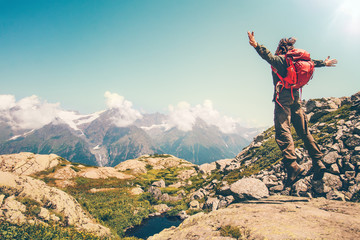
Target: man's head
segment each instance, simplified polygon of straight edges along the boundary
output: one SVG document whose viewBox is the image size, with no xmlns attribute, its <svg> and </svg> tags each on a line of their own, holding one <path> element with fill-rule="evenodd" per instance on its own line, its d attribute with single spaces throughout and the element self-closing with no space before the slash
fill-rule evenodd
<svg viewBox="0 0 360 240">
<path fill-rule="evenodd" d="M 275 53 L 275 55 L 285 55 L 288 51 L 293 49 L 294 48 L 293 44 L 294 45 L 296 41 L 296 38 L 289 37 L 291 38 L 284 38 L 279 41 L 278 47 Z"/>
</svg>

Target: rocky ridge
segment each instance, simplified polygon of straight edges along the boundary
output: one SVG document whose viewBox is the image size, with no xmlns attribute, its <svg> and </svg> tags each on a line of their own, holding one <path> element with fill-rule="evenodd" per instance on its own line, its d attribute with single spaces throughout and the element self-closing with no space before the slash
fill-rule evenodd
<svg viewBox="0 0 360 240">
<path fill-rule="evenodd" d="M 1 201 L 0 204 L 1 205 L 0 218 L 6 219 L 8 221 L 16 224 L 31 223 L 29 224 L 42 223 L 57 223 L 64 226 L 73 225 L 80 230 L 90 232 L 100 236 L 110 236 L 111 234 L 109 229 L 97 223 L 93 218 L 83 211 L 80 205 L 75 199 L 64 192 L 56 188 L 47 186 L 47 184 L 42 181 L 26 176 L 20 176 L 13 173 L 0 171 L 0 186 L 2 194 L 0 196 Z M 32 199 L 32 206 L 27 206 L 20 202 L 23 199 Z M 31 207 L 35 207 L 37 214 L 32 215 L 26 214 L 27 210 L 29 212 Z"/>
</svg>

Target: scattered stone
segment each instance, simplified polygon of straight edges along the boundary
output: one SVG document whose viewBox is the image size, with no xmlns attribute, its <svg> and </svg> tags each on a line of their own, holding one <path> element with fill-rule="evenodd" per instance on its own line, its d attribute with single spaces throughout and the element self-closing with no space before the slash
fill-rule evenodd
<svg viewBox="0 0 360 240">
<path fill-rule="evenodd" d="M 152 194 L 153 195 L 155 199 L 160 199 L 160 198 L 162 195 L 162 193 L 160 189 L 156 187 L 152 186 L 148 189 L 148 192 Z"/>
<path fill-rule="evenodd" d="M 220 200 L 217 198 L 209 197 L 206 202 L 205 205 L 206 208 L 211 209 L 211 211 L 214 211 L 218 209 L 218 204 L 219 206 Z"/>
<path fill-rule="evenodd" d="M 164 213 L 170 210 L 171 210 L 171 208 L 165 204 L 161 204 L 153 206 L 156 212 L 155 215 L 156 216 L 162 215 Z"/>
<path fill-rule="evenodd" d="M 216 163 L 214 162 L 210 163 L 206 163 L 199 166 L 199 171 L 204 174 L 212 174 L 210 173 L 216 169 Z"/>
<path fill-rule="evenodd" d="M 5 197 L 5 195 L 1 194 L 0 195 L 0 208 L 2 204 Z"/>
<path fill-rule="evenodd" d="M 208 193 L 204 188 L 203 190 L 202 188 L 198 190 L 191 195 L 191 199 L 194 200 L 198 200 L 202 199 L 209 194 Z"/>
<path fill-rule="evenodd" d="M 179 179 L 183 181 L 184 181 L 195 175 L 197 175 L 197 171 L 194 169 L 188 169 L 181 171 L 177 177 Z"/>
<path fill-rule="evenodd" d="M 353 149 L 358 146 L 360 146 L 360 136 L 359 136 L 355 134 L 353 135 L 347 136 L 349 137 L 345 140 L 344 144 L 350 149 Z"/>
<path fill-rule="evenodd" d="M 216 161 L 215 160 L 216 168 L 216 169 L 220 169 L 218 170 L 223 171 L 227 165 L 231 165 L 229 164 L 234 160 L 232 159 L 224 159 Z"/>
<path fill-rule="evenodd" d="M 250 199 L 259 199 L 270 196 L 269 195 L 269 193 L 268 189 L 263 182 L 257 179 L 253 178 L 243 178 L 232 184 L 231 183 L 230 189 L 235 195 L 235 197 L 241 200 Z"/>
<path fill-rule="evenodd" d="M 143 193 L 145 191 L 143 189 L 139 187 L 134 187 L 136 188 L 132 188 L 130 192 L 132 195 L 139 195 Z"/>
<path fill-rule="evenodd" d="M 345 177 L 350 180 L 354 179 L 355 177 L 356 172 L 354 171 L 345 171 Z"/>
<path fill-rule="evenodd" d="M 200 203 L 196 200 L 192 200 L 189 204 L 190 209 L 199 209 L 200 207 Z"/>
<path fill-rule="evenodd" d="M 326 194 L 326 198 L 330 200 L 335 200 L 346 201 L 345 199 L 345 195 L 338 191 L 334 190 L 335 191 L 331 191 Z"/>
<path fill-rule="evenodd" d="M 269 190 L 271 191 L 269 192 L 273 192 L 276 193 L 280 192 L 284 190 L 284 186 L 283 183 L 280 183 L 279 185 L 271 187 Z"/>
<path fill-rule="evenodd" d="M 323 179 L 318 181 L 312 181 L 312 184 L 314 191 L 320 194 L 327 193 L 331 191 L 332 190 L 337 190 L 341 189 L 342 185 L 342 182 L 339 176 L 333 174 L 327 173 L 325 173 Z"/>
<path fill-rule="evenodd" d="M 40 209 L 40 213 L 37 215 L 42 219 L 48 221 L 50 220 L 50 212 L 45 208 L 41 207 Z"/>
<path fill-rule="evenodd" d="M 158 181 L 152 183 L 152 186 L 161 188 L 165 188 L 166 186 L 165 181 L 162 179 Z"/>
<path fill-rule="evenodd" d="M 294 184 L 293 187 L 293 188 L 295 192 L 296 196 L 306 197 L 308 192 L 311 188 L 311 184 L 310 177 L 309 175 L 308 177 L 301 179 Z"/>
<path fill-rule="evenodd" d="M 331 151 L 333 152 L 330 152 L 323 157 L 323 162 L 329 165 L 336 163 L 337 159 L 339 158 L 339 154 L 335 151 Z"/>
<path fill-rule="evenodd" d="M 178 217 L 182 220 L 184 220 L 188 218 L 190 216 L 185 212 L 187 211 L 182 210 L 184 211 L 181 211 L 179 212 Z"/>
<path fill-rule="evenodd" d="M 336 174 L 336 175 L 340 174 L 340 171 L 338 165 L 335 163 L 331 165 L 330 168 L 330 173 Z"/>
<path fill-rule="evenodd" d="M 185 186 L 185 183 L 183 182 L 177 182 L 175 183 L 170 185 L 167 187 L 178 188 Z"/>
</svg>

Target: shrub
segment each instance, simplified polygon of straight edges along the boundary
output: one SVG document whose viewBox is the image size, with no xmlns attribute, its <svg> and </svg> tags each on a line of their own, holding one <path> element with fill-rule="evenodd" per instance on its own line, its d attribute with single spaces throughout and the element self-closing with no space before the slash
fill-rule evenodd
<svg viewBox="0 0 360 240">
<path fill-rule="evenodd" d="M 0 221 L 0 239 L 5 240 L 35 240 L 52 239 L 56 240 L 65 239 L 88 240 L 94 240 L 107 239 L 105 238 L 101 238 L 89 233 L 83 232 L 78 231 L 72 228 L 63 228 L 56 225 L 52 226 L 40 224 L 35 225 L 25 224 L 18 226 L 5 221 Z"/>
<path fill-rule="evenodd" d="M 245 227 L 230 226 L 232 225 L 225 225 L 227 226 L 222 226 L 220 229 L 220 235 L 226 237 L 230 237 L 235 238 L 239 240 L 250 240 L 257 239 L 256 237 L 252 236 L 252 231 Z"/>
</svg>

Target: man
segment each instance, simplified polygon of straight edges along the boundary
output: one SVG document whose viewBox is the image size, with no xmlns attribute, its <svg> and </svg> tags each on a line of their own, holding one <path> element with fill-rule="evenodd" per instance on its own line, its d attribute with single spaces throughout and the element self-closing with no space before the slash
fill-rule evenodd
<svg viewBox="0 0 360 240">
<path fill-rule="evenodd" d="M 323 176 L 326 168 L 321 159 L 323 155 L 308 129 L 308 122 L 304 112 L 300 105 L 301 101 L 299 91 L 298 89 L 289 89 L 283 88 L 280 92 L 280 89 L 276 87 L 280 79 L 277 74 L 273 70 L 272 74 L 275 91 L 274 95 L 275 105 L 274 115 L 275 137 L 277 143 L 283 154 L 283 161 L 287 174 L 285 186 L 291 186 L 304 171 L 304 169 L 296 163 L 297 156 L 296 158 L 293 139 L 291 134 L 290 125 L 292 123 L 299 137 L 303 140 L 305 147 L 308 151 L 313 163 L 313 180 L 320 180 Z M 254 36 L 254 32 L 248 32 L 249 44 L 254 47 L 259 55 L 273 67 L 277 70 L 278 74 L 284 78 L 287 74 L 287 68 L 288 66 L 284 55 L 290 50 L 294 49 L 296 38 L 281 39 L 274 56 L 265 46 L 257 44 Z M 321 60 L 312 60 L 315 67 L 321 67 L 326 66 L 331 67 L 337 65 L 337 60 L 328 58 L 323 61 Z"/>
</svg>

